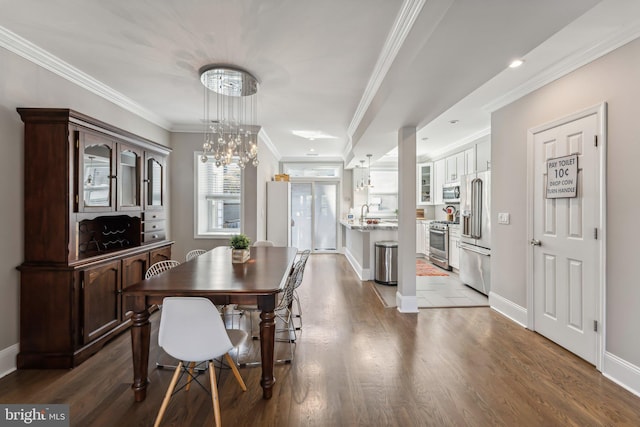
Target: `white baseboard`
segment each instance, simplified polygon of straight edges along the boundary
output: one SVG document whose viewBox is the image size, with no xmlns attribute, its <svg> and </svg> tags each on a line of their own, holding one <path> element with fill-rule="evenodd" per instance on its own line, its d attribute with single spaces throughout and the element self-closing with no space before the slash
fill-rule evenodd
<svg viewBox="0 0 640 427">
<path fill-rule="evenodd" d="M 511 301 L 495 293 L 491 292 L 489 294 L 489 303 L 491 308 L 496 311 L 515 322 L 526 328 L 527 326 L 527 309 L 514 303 Z"/>
<path fill-rule="evenodd" d="M 634 365 L 610 353 L 605 352 L 602 374 L 607 378 L 634 394 L 640 397 L 640 367 Z M 491 308 L 513 321 L 526 328 L 527 322 L 527 309 L 516 304 L 508 300 L 497 294 L 490 292 L 489 301 Z"/>
<path fill-rule="evenodd" d="M 0 378 L 4 377 L 17 369 L 16 360 L 19 350 L 19 344 L 17 343 L 0 351 Z"/>
<path fill-rule="evenodd" d="M 604 376 L 619 385 L 637 396 L 640 396 L 640 367 L 634 365 L 610 353 L 605 352 L 604 362 L 602 372 Z"/>
<path fill-rule="evenodd" d="M 361 281 L 365 281 L 370 280 L 370 269 L 363 269 L 357 260 L 351 253 L 348 248 L 344 247 L 344 254 L 347 259 Z"/>
</svg>

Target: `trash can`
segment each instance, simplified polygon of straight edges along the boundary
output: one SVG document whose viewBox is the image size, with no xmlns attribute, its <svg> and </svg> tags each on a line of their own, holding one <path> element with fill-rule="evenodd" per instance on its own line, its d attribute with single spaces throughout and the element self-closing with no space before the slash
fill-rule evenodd
<svg viewBox="0 0 640 427">
<path fill-rule="evenodd" d="M 375 243 L 375 273 L 374 280 L 378 283 L 388 285 L 397 285 L 398 267 L 397 259 L 398 255 L 398 243 L 395 241 L 379 241 Z"/>
</svg>

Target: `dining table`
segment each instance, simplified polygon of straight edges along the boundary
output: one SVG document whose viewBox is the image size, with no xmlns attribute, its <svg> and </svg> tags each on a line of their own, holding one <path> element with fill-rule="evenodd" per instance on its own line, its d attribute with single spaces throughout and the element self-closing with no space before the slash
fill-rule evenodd
<svg viewBox="0 0 640 427">
<path fill-rule="evenodd" d="M 134 381 L 132 387 L 136 401 L 143 401 L 146 397 L 146 392 L 148 385 L 148 368 L 151 324 L 149 307 L 155 304 L 161 305 L 164 297 L 177 296 L 205 297 L 217 304 L 256 304 L 260 312 L 260 352 L 262 375 L 260 383 L 263 390 L 263 399 L 271 399 L 274 384 L 275 312 L 279 293 L 283 290 L 293 265 L 297 252 L 295 247 L 250 247 L 250 259 L 243 263 L 232 263 L 232 248 L 224 246 L 215 248 L 191 260 L 155 276 L 137 283 L 123 290 L 124 297 L 129 298 L 133 308 L 131 334 Z"/>
</svg>

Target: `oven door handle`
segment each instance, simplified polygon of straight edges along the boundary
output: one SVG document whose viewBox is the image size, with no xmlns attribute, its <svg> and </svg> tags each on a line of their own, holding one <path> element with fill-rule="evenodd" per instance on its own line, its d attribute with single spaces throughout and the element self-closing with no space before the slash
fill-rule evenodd
<svg viewBox="0 0 640 427">
<path fill-rule="evenodd" d="M 446 232 L 442 230 L 440 230 L 430 229 L 430 233 L 441 235 L 443 235 L 444 236 Z"/>
</svg>

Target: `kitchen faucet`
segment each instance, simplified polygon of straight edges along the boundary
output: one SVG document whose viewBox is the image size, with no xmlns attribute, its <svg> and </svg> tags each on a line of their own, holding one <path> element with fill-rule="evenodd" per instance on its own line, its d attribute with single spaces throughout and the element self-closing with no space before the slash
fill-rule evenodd
<svg viewBox="0 0 640 427">
<path fill-rule="evenodd" d="M 366 203 L 361 206 L 361 211 L 360 222 L 363 223 L 364 221 L 364 209 L 366 206 L 367 215 L 369 212 L 369 207 Z"/>
</svg>

